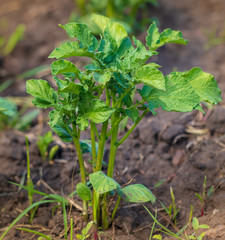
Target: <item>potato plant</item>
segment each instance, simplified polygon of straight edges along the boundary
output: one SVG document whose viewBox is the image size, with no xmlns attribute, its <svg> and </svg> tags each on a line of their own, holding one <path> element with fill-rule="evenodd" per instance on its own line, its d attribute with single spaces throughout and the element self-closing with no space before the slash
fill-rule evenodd
<svg viewBox="0 0 225 240">
<path fill-rule="evenodd" d="M 160 66 L 154 62 L 148 61 L 151 57 L 158 54 L 157 49 L 168 43 L 187 44 L 180 31 L 166 29 L 160 33 L 155 23 L 151 24 L 147 32 L 146 46 L 135 37 L 129 38 L 125 29 L 119 24 L 105 17 L 93 14 L 92 20 L 101 30 L 101 35 L 97 39 L 86 25 L 74 22 L 61 26 L 73 40 L 64 43 L 53 51 L 49 57 L 58 59 L 51 64 L 52 74 L 57 86 L 57 90 L 51 87 L 46 80 L 38 79 L 27 80 L 26 91 L 34 97 L 33 103 L 36 107 L 43 108 L 51 107 L 49 126 L 63 140 L 67 142 L 73 142 L 75 146 L 80 168 L 81 181 L 77 186 L 77 193 L 83 201 L 83 215 L 88 218 L 88 202 L 92 202 L 93 221 L 96 227 L 102 225 L 104 229 L 108 228 L 114 217 L 122 197 L 125 201 L 141 203 L 150 201 L 155 203 L 155 196 L 148 188 L 140 184 L 132 184 L 122 188 L 113 178 L 113 173 L 117 149 L 124 142 L 139 123 L 149 111 L 156 115 L 155 109 L 160 107 L 166 111 L 190 112 L 194 109 L 203 111 L 200 104 L 203 101 L 215 104 L 221 101 L 220 91 L 214 78 L 211 74 L 203 72 L 200 68 L 194 68 L 185 72 L 173 72 L 166 76 L 159 70 Z M 85 167 L 80 140 L 82 131 L 90 131 L 92 164 L 92 173 L 88 172 Z M 127 116 L 133 121 L 133 125 L 122 138 L 118 138 L 118 125 Z M 110 152 L 106 175 L 102 172 L 103 154 L 107 139 L 110 139 Z M 74 63 L 65 59 L 72 57 L 86 57 L 91 61 L 81 69 L 77 68 Z M 117 194 L 117 200 L 112 213 L 108 213 L 110 195 Z M 131 95 L 134 90 L 139 96 L 139 100 L 131 101 Z M 87 186 L 88 178 L 92 185 L 93 191 Z"/>
</svg>

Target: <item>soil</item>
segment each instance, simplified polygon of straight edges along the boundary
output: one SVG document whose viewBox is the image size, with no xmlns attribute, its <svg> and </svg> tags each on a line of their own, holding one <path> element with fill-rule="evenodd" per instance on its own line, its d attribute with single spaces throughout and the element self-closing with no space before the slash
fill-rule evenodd
<svg viewBox="0 0 225 240">
<path fill-rule="evenodd" d="M 157 197 L 156 205 L 145 204 L 153 213 L 156 206 L 160 222 L 174 231 L 181 228 L 188 222 L 191 204 L 194 208 L 194 214 L 202 224 L 208 224 L 211 228 L 206 230 L 205 239 L 225 240 L 225 146 L 224 137 L 225 111 L 224 100 L 222 103 L 207 112 L 205 116 L 198 112 L 186 113 L 165 112 L 159 111 L 155 117 L 150 114 L 144 118 L 137 128 L 118 150 L 117 161 L 115 171 L 115 178 L 122 185 L 131 181 L 141 183 L 150 188 Z M 36 145 L 37 135 L 49 130 L 47 124 L 42 122 L 46 115 L 44 110 L 28 132 L 24 133 L 13 130 L 0 131 L 0 234 L 28 205 L 27 193 L 8 182 L 24 183 L 26 174 L 26 156 L 25 135 L 29 137 L 30 146 L 31 174 L 35 189 L 48 193 L 56 192 L 60 195 L 67 195 L 73 191 L 79 179 L 79 171 L 76 161 L 76 154 L 70 144 L 63 143 L 55 136 L 53 145 L 58 144 L 60 147 L 53 163 L 43 163 Z M 198 66 L 214 75 L 222 92 L 223 99 L 225 92 L 225 84 L 223 80 L 225 76 L 225 43 L 210 47 L 206 50 L 205 45 L 210 42 L 206 33 L 215 30 L 218 37 L 225 28 L 225 19 L 224 14 L 225 4 L 224 0 L 169 0 L 159 0 L 159 9 L 149 8 L 149 15 L 158 18 L 161 28 L 179 29 L 190 42 L 187 46 L 171 45 L 161 48 L 159 56 L 155 58 L 156 62 L 161 65 L 164 73 L 168 73 L 175 69 L 182 71 Z M 50 63 L 47 57 L 57 44 L 66 38 L 64 31 L 57 27 L 58 23 L 65 24 L 74 8 L 73 2 L 68 0 L 63 1 L 55 0 L 46 1 L 42 0 L 29 1 L 25 0 L 1 0 L 0 16 L 8 19 L 9 23 L 8 28 L 1 28 L 0 35 L 8 36 L 19 23 L 26 23 L 26 33 L 23 41 L 19 42 L 12 54 L 0 60 L 0 83 L 10 78 L 14 80 L 13 85 L 0 94 L 4 96 L 26 96 L 25 80 L 18 80 L 17 76 L 30 68 Z M 149 239 L 152 223 L 151 218 L 142 205 L 122 203 L 111 228 L 101 235 L 101 239 L 109 239 L 128 240 L 137 239 L 144 240 Z M 62 212 L 60 208 L 56 209 L 52 215 L 54 204 L 40 206 L 32 223 L 32 229 L 40 231 L 52 236 L 54 240 L 63 239 L 64 229 Z M 171 203 L 170 189 L 172 186 L 177 206 L 180 210 L 177 220 L 177 227 L 172 224 L 169 218 L 162 209 L 159 200 L 167 206 Z M 74 208 L 67 214 L 74 219 L 74 230 L 77 235 L 85 225 L 79 211 Z M 206 193 L 213 187 L 212 195 L 205 200 L 203 217 L 200 205 L 195 193 L 202 193 L 205 175 L 207 179 Z M 16 239 L 38 239 L 38 236 L 14 229 L 3 239 L 9 240 Z M 47 79 L 51 82 L 50 72 L 47 70 L 34 77 Z M 18 226 L 28 226 L 30 219 L 26 216 L 19 221 Z M 139 34 L 138 38 L 144 41 L 145 35 Z M 106 149 L 104 160 L 108 159 L 108 149 Z M 81 204 L 80 199 L 74 198 L 76 204 Z M 35 195 L 34 200 L 40 200 L 40 196 Z M 81 60 L 77 60 L 77 65 L 82 64 Z M 194 230 L 189 229 L 189 233 Z"/>
</svg>

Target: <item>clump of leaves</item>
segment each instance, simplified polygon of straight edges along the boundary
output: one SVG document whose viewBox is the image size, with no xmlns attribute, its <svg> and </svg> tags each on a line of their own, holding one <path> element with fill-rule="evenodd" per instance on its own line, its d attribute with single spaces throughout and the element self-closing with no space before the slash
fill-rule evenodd
<svg viewBox="0 0 225 240">
<path fill-rule="evenodd" d="M 48 131 L 44 136 L 39 135 L 38 138 L 37 145 L 41 154 L 42 158 L 42 159 L 45 163 L 47 156 L 48 158 L 48 160 L 51 161 L 54 157 L 56 153 L 57 152 L 59 147 L 58 145 L 54 145 L 48 152 L 49 144 L 54 141 L 53 140 L 52 131 Z"/>
<path fill-rule="evenodd" d="M 214 78 L 211 74 L 203 72 L 200 68 L 194 68 L 185 72 L 173 72 L 166 76 L 159 70 L 160 66 L 154 62 L 146 63 L 151 57 L 158 54 L 157 49 L 168 43 L 187 44 L 180 31 L 175 31 L 167 29 L 160 33 L 154 22 L 147 31 L 146 46 L 134 37 L 130 39 L 125 29 L 119 24 L 107 18 L 93 14 L 93 21 L 101 30 L 100 39 L 97 39 L 86 25 L 74 22 L 59 26 L 64 29 L 71 38 L 76 38 L 77 40 L 64 43 L 53 51 L 49 57 L 58 59 L 51 64 L 51 70 L 57 85 L 57 90 L 53 89 L 46 80 L 38 79 L 27 80 L 26 91 L 34 97 L 33 104 L 40 108 L 54 108 L 49 114 L 50 119 L 49 124 L 52 130 L 56 132 L 62 140 L 74 143 L 78 157 L 82 184 L 79 188 L 78 194 L 83 201 L 83 214 L 87 219 L 88 211 L 88 202 L 92 201 L 93 220 L 96 227 L 102 223 L 104 229 L 108 228 L 114 217 L 121 198 L 130 202 L 155 202 L 155 196 L 148 188 L 140 184 L 129 185 L 122 188 L 113 178 L 113 173 L 117 149 L 124 142 L 139 123 L 149 111 L 156 115 L 155 110 L 160 107 L 164 110 L 169 111 L 188 112 L 194 109 L 202 110 L 200 103 L 204 101 L 215 104 L 221 101 L 221 92 Z M 91 150 L 93 173 L 88 173 L 85 167 L 80 141 L 81 131 L 90 131 L 91 141 Z M 128 116 L 133 121 L 133 125 L 125 135 L 119 139 L 118 134 L 119 123 Z M 102 172 L 103 156 L 106 139 L 110 139 L 110 150 L 107 174 Z M 86 57 L 91 61 L 80 70 L 70 61 L 63 59 L 71 57 Z M 117 194 L 117 201 L 111 216 L 108 210 L 113 202 L 109 200 L 111 194 Z M 131 101 L 131 94 L 133 90 L 140 95 L 141 100 Z M 93 187 L 92 193 L 87 199 L 85 194 L 90 192 L 87 183 L 88 177 Z M 98 124 L 102 127 L 99 133 L 97 129 Z"/>
</svg>

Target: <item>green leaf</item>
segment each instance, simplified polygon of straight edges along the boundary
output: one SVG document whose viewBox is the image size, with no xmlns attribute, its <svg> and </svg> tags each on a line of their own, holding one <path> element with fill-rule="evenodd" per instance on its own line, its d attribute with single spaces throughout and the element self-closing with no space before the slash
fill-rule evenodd
<svg viewBox="0 0 225 240">
<path fill-rule="evenodd" d="M 203 199 L 201 195 L 197 193 L 195 193 L 195 196 L 199 199 L 201 203 L 203 203 Z"/>
<path fill-rule="evenodd" d="M 35 97 L 32 102 L 33 102 L 35 106 L 42 108 L 46 108 L 51 106 L 57 104 L 57 95 L 56 91 L 52 88 L 50 86 L 48 82 L 44 80 L 40 79 L 31 79 L 26 82 L 26 87 L 27 93 L 28 93 Z"/>
<path fill-rule="evenodd" d="M 160 107 L 164 110 L 168 111 L 189 112 L 193 110 L 201 101 L 200 97 L 198 96 L 196 92 L 188 81 L 188 80 L 183 77 L 180 73 L 171 73 L 170 75 L 166 76 L 165 80 L 166 91 L 164 91 L 156 89 L 151 89 L 148 99 L 149 99 L 149 106 L 150 110 L 154 113 L 154 109 Z"/>
<path fill-rule="evenodd" d="M 165 90 L 165 79 L 163 74 L 156 68 L 149 65 L 146 65 L 142 67 L 137 71 L 135 76 L 138 81 L 147 85 L 161 90 Z"/>
<path fill-rule="evenodd" d="M 124 38 L 125 38 L 128 36 L 127 32 L 123 26 L 118 23 L 113 21 L 106 17 L 100 15 L 94 14 L 92 14 L 92 19 L 99 28 L 101 29 L 102 33 L 103 33 L 107 30 L 110 35 L 116 42 L 118 47 L 120 46 Z"/>
<path fill-rule="evenodd" d="M 81 182 L 77 184 L 76 187 L 77 193 L 80 198 L 85 201 L 90 201 L 92 199 L 92 195 L 91 191 L 88 186 Z"/>
<path fill-rule="evenodd" d="M 162 236 L 160 235 L 154 235 L 153 238 L 154 239 L 162 240 Z"/>
<path fill-rule="evenodd" d="M 108 120 L 111 115 L 115 110 L 112 108 L 105 105 L 107 104 L 103 101 L 96 99 L 94 99 L 91 103 L 90 101 L 90 105 L 89 105 L 85 114 L 88 118 L 90 120 L 93 122 L 98 124 L 99 123 L 106 122 L 104 121 Z"/>
<path fill-rule="evenodd" d="M 67 86 L 61 87 L 60 86 L 59 93 L 73 93 L 77 95 L 79 95 L 83 89 L 83 85 L 79 83 L 69 82 Z"/>
<path fill-rule="evenodd" d="M 105 175 L 103 172 L 99 171 L 94 173 L 93 173 L 89 175 L 90 181 L 94 189 L 97 193 L 101 194 L 112 191 L 113 190 L 120 188 L 120 185 L 113 179 Z"/>
<path fill-rule="evenodd" d="M 109 82 L 112 76 L 112 73 L 109 71 L 104 71 L 102 74 L 98 73 L 95 72 L 94 75 L 95 82 L 96 81 L 99 83 L 104 85 L 108 82 Z"/>
<path fill-rule="evenodd" d="M 54 118 L 55 116 L 54 111 L 52 111 L 49 113 L 50 121 L 48 123 L 50 127 L 63 141 L 67 142 L 71 142 L 73 139 L 69 131 L 68 132 L 68 128 L 72 133 L 72 129 L 68 126 L 65 125 L 61 118 L 59 119 L 58 120 L 56 124 L 55 123 Z"/>
<path fill-rule="evenodd" d="M 192 225 L 194 230 L 197 231 L 199 228 L 199 222 L 197 218 L 195 216 L 192 221 Z"/>
<path fill-rule="evenodd" d="M 91 31 L 88 27 L 87 25 L 79 23 L 73 22 L 72 22 L 65 25 L 58 25 L 61 27 L 65 30 L 70 37 L 75 37 L 81 42 L 84 47 L 88 48 L 89 51 L 96 51 L 98 47 L 98 42 L 97 38 L 92 35 Z"/>
<path fill-rule="evenodd" d="M 49 58 L 57 58 L 55 59 L 64 58 L 73 57 L 77 56 L 84 57 L 93 57 L 93 53 L 89 52 L 88 51 L 83 49 L 80 47 L 78 42 L 68 42 L 64 43 L 53 51 L 49 56 Z"/>
<path fill-rule="evenodd" d="M 187 40 L 183 38 L 182 33 L 179 31 L 171 30 L 170 28 L 166 29 L 160 34 L 157 27 L 155 22 L 153 22 L 150 26 L 147 32 L 148 34 L 148 36 L 146 38 L 146 45 L 150 48 L 148 49 L 154 50 L 168 43 L 187 44 L 188 42 Z"/>
<path fill-rule="evenodd" d="M 81 131 L 82 131 L 86 130 L 89 125 L 89 122 L 85 116 L 78 116 L 76 120 L 76 123 Z"/>
<path fill-rule="evenodd" d="M 199 235 L 198 240 L 202 240 L 206 233 L 207 232 L 203 232 Z"/>
<path fill-rule="evenodd" d="M 183 77 L 184 77 L 189 81 L 191 85 L 196 91 L 199 96 L 200 96 L 201 100 L 201 101 L 205 101 L 213 104 L 217 104 L 218 103 L 222 100 L 221 95 L 221 91 L 218 87 L 217 83 L 212 75 L 208 73 L 204 72 L 199 68 L 194 68 L 190 70 L 184 73 L 183 72 Z"/>
<path fill-rule="evenodd" d="M 49 152 L 49 161 L 53 160 L 53 159 L 59 148 L 59 145 L 56 145 L 52 147 Z"/>
<path fill-rule="evenodd" d="M 151 201 L 153 204 L 156 200 L 156 198 L 152 192 L 147 188 L 144 185 L 140 184 L 132 184 L 134 185 L 130 185 L 118 190 L 118 192 L 125 200 L 125 201 L 138 203 L 142 203 Z"/>
<path fill-rule="evenodd" d="M 135 108 L 131 107 L 133 108 L 126 109 L 125 111 L 128 117 L 132 119 L 133 122 L 137 121 L 136 120 L 139 116 L 139 111 Z"/>
<path fill-rule="evenodd" d="M 3 114 L 11 117 L 11 116 L 15 115 L 17 111 L 17 107 L 16 104 L 11 101 L 7 100 L 8 99 L 2 98 L 0 96 L 0 114 Z"/>
<path fill-rule="evenodd" d="M 61 118 L 61 114 L 60 111 L 55 109 L 56 110 L 54 110 L 50 112 L 49 111 L 49 115 L 51 120 L 51 127 L 54 127 L 58 122 Z"/>
<path fill-rule="evenodd" d="M 153 47 L 157 46 L 157 44 L 160 38 L 160 34 L 157 26 L 155 22 L 153 22 L 150 26 L 147 32 L 148 34 L 146 38 L 146 45 L 151 49 L 157 49 Z"/>
<path fill-rule="evenodd" d="M 200 228 L 203 229 L 209 229 L 211 227 L 205 224 L 201 224 L 203 225 L 199 225 L 199 230 Z"/>
<path fill-rule="evenodd" d="M 84 236 L 88 237 L 90 235 L 88 235 L 88 232 L 89 232 L 90 228 L 92 227 L 93 224 L 93 221 L 90 221 L 86 226 L 85 228 L 83 228 L 82 233 Z M 87 236 L 88 235 L 88 236 Z"/>
<path fill-rule="evenodd" d="M 65 73 L 75 73 L 77 76 L 79 73 L 79 71 L 75 65 L 71 62 L 67 60 L 61 59 L 60 60 L 54 61 L 51 65 L 51 69 L 52 75 L 55 75 Z"/>
</svg>

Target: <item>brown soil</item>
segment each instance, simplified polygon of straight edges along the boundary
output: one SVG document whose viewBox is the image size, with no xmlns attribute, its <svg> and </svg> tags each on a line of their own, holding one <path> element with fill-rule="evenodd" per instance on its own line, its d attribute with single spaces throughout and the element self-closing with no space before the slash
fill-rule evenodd
<svg viewBox="0 0 225 240">
<path fill-rule="evenodd" d="M 190 206 L 194 205 L 194 214 L 202 224 L 207 224 L 211 227 L 207 231 L 205 239 L 225 240 L 225 211 L 224 207 L 225 191 L 225 146 L 224 139 L 225 109 L 223 101 L 219 106 L 215 107 L 204 116 L 197 112 L 189 113 L 168 113 L 159 111 L 156 117 L 149 114 L 118 151 L 115 173 L 116 180 L 122 185 L 130 181 L 144 184 L 151 189 L 158 199 L 154 207 L 162 208 L 158 201 L 162 201 L 168 207 L 171 203 L 170 192 L 170 186 L 173 189 L 177 205 L 180 209 L 177 221 L 179 229 L 186 224 L 189 218 Z M 197 66 L 214 75 L 224 96 L 225 85 L 223 81 L 225 74 L 225 45 L 221 44 L 205 50 L 204 46 L 209 41 L 204 31 L 215 28 L 219 35 L 224 29 L 225 18 L 224 14 L 225 4 L 224 0 L 169 0 L 159 0 L 160 5 L 158 10 L 149 9 L 149 15 L 158 17 L 162 29 L 168 27 L 181 30 L 185 38 L 191 40 L 187 46 L 169 45 L 161 49 L 156 61 L 162 66 L 165 74 L 169 73 L 175 68 L 182 71 Z M 65 33 L 56 25 L 66 23 L 71 12 L 74 7 L 72 1 L 45 0 L 27 1 L 1 0 L 0 17 L 6 17 L 10 22 L 9 27 L 0 33 L 6 36 L 20 23 L 25 23 L 27 28 L 24 40 L 19 43 L 11 55 L 1 59 L 0 68 L 0 83 L 9 78 L 15 79 L 17 75 L 30 68 L 51 62 L 46 58 L 59 42 L 65 39 Z M 28 206 L 27 193 L 12 185 L 8 181 L 20 183 L 26 174 L 26 159 L 25 134 L 14 130 L 8 130 L 0 133 L 0 233 Z M 46 124 L 41 124 L 45 111 L 27 134 L 30 142 L 31 164 L 32 178 L 35 188 L 44 192 L 52 193 L 47 185 L 59 194 L 70 194 L 79 180 L 79 170 L 75 161 L 76 155 L 71 146 L 63 143 L 56 137 L 54 144 L 60 144 L 60 149 L 53 164 L 43 163 L 36 145 L 37 135 L 49 130 Z M 116 239 L 120 240 L 149 239 L 152 221 L 143 206 L 123 203 L 110 230 L 101 235 L 101 239 Z M 32 229 L 51 235 L 53 239 L 63 239 L 64 231 L 62 211 L 59 207 L 52 215 L 53 205 L 43 205 L 38 208 L 37 213 L 32 224 Z M 206 199 L 203 218 L 201 215 L 201 210 L 195 193 L 201 193 L 205 175 L 207 179 L 207 192 L 212 185 L 214 188 L 212 196 Z M 2 93 L 2 96 L 25 96 L 25 80 L 15 82 L 12 86 Z M 80 212 L 73 208 L 68 214 L 74 219 L 74 228 L 76 233 L 80 233 L 85 224 L 80 216 Z M 14 229 L 3 239 L 36 239 L 39 237 Z M 172 230 L 176 229 L 162 210 L 157 214 L 161 222 Z M 50 74 L 46 71 L 37 77 L 47 79 L 51 81 Z M 27 226 L 29 218 L 25 217 L 19 222 L 20 226 Z M 153 212 L 155 208 L 149 204 L 145 205 Z M 153 186 L 163 180 L 163 184 L 156 188 Z M 35 196 L 34 200 L 39 200 L 41 196 Z M 140 34 L 139 39 L 144 40 L 144 36 Z M 75 198 L 76 203 L 81 204 L 80 200 Z M 108 157 L 106 148 L 105 161 Z"/>
</svg>

